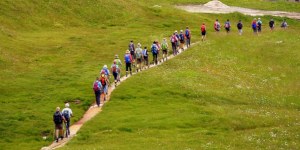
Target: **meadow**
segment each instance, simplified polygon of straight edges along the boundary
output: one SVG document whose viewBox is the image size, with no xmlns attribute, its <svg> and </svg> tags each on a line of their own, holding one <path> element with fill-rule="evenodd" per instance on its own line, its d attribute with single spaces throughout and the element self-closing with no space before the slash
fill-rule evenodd
<svg viewBox="0 0 300 150">
<path fill-rule="evenodd" d="M 139 148 L 158 149 L 181 149 L 220 148 L 227 146 L 231 148 L 242 148 L 247 144 L 249 149 L 282 147 L 293 149 L 299 147 L 299 73 L 299 21 L 289 20 L 290 28 L 285 31 L 281 30 L 271 33 L 266 30 L 261 36 L 253 36 L 247 26 L 242 37 L 236 35 L 234 29 L 230 35 L 223 33 L 217 35 L 209 28 L 206 42 L 198 44 L 183 54 L 159 67 L 141 73 L 121 84 L 113 94 L 110 102 L 105 105 L 103 112 L 86 124 L 76 137 L 63 149 L 122 149 Z M 222 20 L 233 17 L 232 22 L 242 19 L 245 23 L 251 22 L 252 17 L 235 14 L 226 15 L 190 14 L 175 9 L 171 6 L 178 3 L 197 3 L 193 0 L 169 1 L 124 1 L 120 0 L 112 1 L 99 0 L 85 1 L 45 1 L 29 0 L 27 1 L 0 1 L 0 37 L 1 41 L 0 54 L 1 81 L 0 86 L 1 118 L 0 125 L 0 146 L 4 149 L 37 149 L 50 144 L 53 129 L 52 116 L 57 106 L 63 107 L 64 102 L 69 101 L 75 114 L 73 122 L 78 120 L 84 112 L 94 101 L 92 82 L 104 64 L 110 64 L 115 54 L 123 55 L 130 40 L 141 42 L 143 46 L 150 46 L 152 40 L 166 38 L 175 30 L 183 29 L 187 24 L 192 29 L 194 43 L 199 40 L 199 23 L 204 22 L 212 24 L 215 18 Z M 300 10 L 298 5 L 280 2 L 273 5 L 281 5 L 280 10 L 295 11 Z M 245 0 L 245 6 L 256 8 L 262 7 L 268 3 L 263 2 L 247 4 Z M 276 10 L 276 6 L 264 8 Z M 48 140 L 43 140 L 41 136 L 48 136 Z M 282 18 L 275 18 L 278 23 Z M 157 4 L 163 7 L 152 7 Z M 263 20 L 269 20 L 267 15 Z"/>
</svg>

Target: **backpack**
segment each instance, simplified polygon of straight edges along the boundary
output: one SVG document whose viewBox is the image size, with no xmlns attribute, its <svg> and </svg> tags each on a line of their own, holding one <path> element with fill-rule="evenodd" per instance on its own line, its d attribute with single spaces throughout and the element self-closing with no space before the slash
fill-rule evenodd
<svg viewBox="0 0 300 150">
<path fill-rule="evenodd" d="M 136 58 L 141 58 L 142 54 L 140 53 L 142 53 L 140 48 L 136 50 Z"/>
<path fill-rule="evenodd" d="M 176 43 L 177 42 L 176 37 L 174 34 L 171 38 L 171 43 Z"/>
<path fill-rule="evenodd" d="M 113 64 L 112 68 L 112 72 L 116 73 L 117 72 L 117 68 L 116 64 Z"/>
<path fill-rule="evenodd" d="M 63 119 L 61 113 L 60 112 L 56 112 L 55 114 L 54 112 L 54 120 L 55 124 L 61 124 Z"/>
<path fill-rule="evenodd" d="M 152 51 L 152 53 L 157 54 L 158 51 L 156 45 L 153 44 L 151 49 Z"/>
<path fill-rule="evenodd" d="M 229 28 L 230 27 L 229 22 L 226 22 L 225 24 L 225 28 Z"/>
<path fill-rule="evenodd" d="M 106 85 L 106 79 L 104 74 L 102 74 L 100 80 L 100 81 L 103 87 L 104 86 Z"/>
<path fill-rule="evenodd" d="M 240 30 L 242 27 L 242 23 L 238 23 L 237 26 Z"/>
<path fill-rule="evenodd" d="M 130 51 L 134 51 L 134 44 L 132 43 L 129 44 L 129 49 Z"/>
<path fill-rule="evenodd" d="M 181 34 L 178 36 L 180 37 L 180 41 L 184 41 L 184 36 L 185 35 Z"/>
<path fill-rule="evenodd" d="M 185 32 L 185 35 L 188 39 L 189 35 L 189 31 L 187 29 Z"/>
<path fill-rule="evenodd" d="M 99 90 L 98 83 L 99 82 L 94 82 L 94 86 L 93 87 L 94 91 L 98 91 Z"/>
<path fill-rule="evenodd" d="M 252 23 L 252 28 L 256 28 L 257 26 L 255 22 Z"/>
<path fill-rule="evenodd" d="M 205 30 L 205 26 L 203 24 L 201 27 L 201 31 L 204 32 Z"/>
<path fill-rule="evenodd" d="M 145 48 L 143 51 L 143 56 L 148 57 L 148 52 Z"/>
<path fill-rule="evenodd" d="M 161 47 L 162 45 L 162 50 L 167 50 L 167 44 L 166 43 L 162 43 Z"/>
<path fill-rule="evenodd" d="M 127 63 L 131 63 L 130 55 L 128 54 L 126 54 L 125 57 L 125 62 Z"/>
<path fill-rule="evenodd" d="M 63 113 L 64 118 L 65 118 L 68 122 L 70 118 L 69 114 L 69 111 L 68 110 L 64 110 Z"/>
</svg>

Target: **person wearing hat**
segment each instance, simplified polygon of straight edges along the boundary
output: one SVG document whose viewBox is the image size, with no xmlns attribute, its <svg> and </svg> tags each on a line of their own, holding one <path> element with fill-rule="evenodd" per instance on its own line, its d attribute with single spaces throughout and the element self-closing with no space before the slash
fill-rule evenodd
<svg viewBox="0 0 300 150">
<path fill-rule="evenodd" d="M 120 68 L 122 67 L 122 63 L 121 60 L 120 60 L 118 55 L 115 55 L 114 63 L 115 61 L 119 68 L 118 71 L 117 81 L 120 82 L 121 70 Z"/>
<path fill-rule="evenodd" d="M 178 50 L 180 43 L 180 38 L 178 33 L 176 29 L 175 34 L 175 35 L 177 39 L 176 46 L 176 50 L 178 54 Z"/>
<path fill-rule="evenodd" d="M 137 73 L 140 69 L 141 71 L 142 65 L 142 56 L 143 58 L 141 45 L 139 42 L 137 45 L 136 51 L 135 49 L 136 63 L 137 63 L 136 67 L 136 71 Z"/>
<path fill-rule="evenodd" d="M 257 31 L 260 32 L 261 32 L 262 26 L 262 22 L 260 18 L 258 18 L 257 25 Z"/>
<path fill-rule="evenodd" d="M 183 52 L 184 48 L 184 44 L 185 40 L 183 32 L 183 30 L 180 30 L 179 39 L 180 43 L 179 50 L 180 48 Z"/>
<path fill-rule="evenodd" d="M 162 58 L 164 62 L 165 58 L 167 61 L 168 53 L 168 46 L 166 38 L 163 38 L 162 45 L 161 43 L 162 51 Z"/>
<path fill-rule="evenodd" d="M 132 64 L 133 58 L 132 60 L 132 55 L 131 55 L 129 50 L 126 50 L 126 55 L 125 53 L 124 59 L 126 66 L 126 78 L 128 74 L 128 71 L 130 71 L 130 75 L 132 75 L 131 62 Z"/>
<path fill-rule="evenodd" d="M 252 22 L 252 26 L 251 24 L 254 34 L 258 34 L 257 31 L 257 21 L 255 17 L 253 21 Z"/>
<path fill-rule="evenodd" d="M 204 41 L 206 37 L 206 27 L 204 22 L 201 26 L 201 29 L 202 41 Z"/>
<path fill-rule="evenodd" d="M 115 86 L 117 86 L 118 76 L 119 71 L 119 67 L 116 63 L 116 62 L 115 60 L 111 66 L 111 71 L 113 75 L 115 84 Z"/>
<path fill-rule="evenodd" d="M 56 111 L 53 116 L 53 121 L 55 125 L 55 138 L 57 143 L 59 139 L 59 136 L 62 140 L 63 138 L 63 123 L 65 120 L 65 119 L 61 112 L 60 111 L 60 107 L 58 107 L 57 106 Z"/>
<path fill-rule="evenodd" d="M 63 117 L 64 115 L 65 120 L 66 134 L 65 134 L 67 138 L 70 134 L 70 129 L 69 131 L 70 123 L 70 119 L 73 115 L 72 110 L 69 108 L 70 106 L 68 102 L 66 104 L 65 102 L 65 107 L 62 111 Z"/>
<path fill-rule="evenodd" d="M 176 36 L 176 32 L 174 32 L 172 36 L 170 38 L 171 43 L 172 47 L 173 54 L 174 56 L 177 55 L 177 49 L 176 44 L 178 40 L 178 38 Z"/>
<path fill-rule="evenodd" d="M 190 45 L 191 35 L 191 33 L 188 26 L 187 26 L 185 31 L 186 43 L 187 49 Z"/>
</svg>

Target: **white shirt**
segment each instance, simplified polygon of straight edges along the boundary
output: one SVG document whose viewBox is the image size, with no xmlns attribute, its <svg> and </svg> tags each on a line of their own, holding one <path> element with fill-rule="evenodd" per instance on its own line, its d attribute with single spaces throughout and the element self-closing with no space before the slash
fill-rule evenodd
<svg viewBox="0 0 300 150">
<path fill-rule="evenodd" d="M 73 114 L 71 109 L 69 108 L 64 108 L 62 111 L 62 115 L 65 110 L 68 111 L 69 117 L 70 118 Z"/>
</svg>

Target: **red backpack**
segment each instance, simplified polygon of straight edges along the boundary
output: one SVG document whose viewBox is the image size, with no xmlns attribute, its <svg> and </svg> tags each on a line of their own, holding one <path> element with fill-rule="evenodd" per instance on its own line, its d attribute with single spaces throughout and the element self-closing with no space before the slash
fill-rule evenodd
<svg viewBox="0 0 300 150">
<path fill-rule="evenodd" d="M 115 64 L 112 66 L 112 72 L 116 73 L 117 72 L 117 68 Z"/>
<path fill-rule="evenodd" d="M 204 32 L 205 30 L 205 26 L 203 24 L 201 27 L 201 31 Z"/>
<path fill-rule="evenodd" d="M 104 86 L 106 85 L 106 79 L 104 74 L 101 74 L 100 81 L 103 87 Z"/>
<path fill-rule="evenodd" d="M 99 82 L 94 82 L 94 86 L 93 87 L 94 91 L 98 91 L 99 90 L 98 83 Z"/>
</svg>

